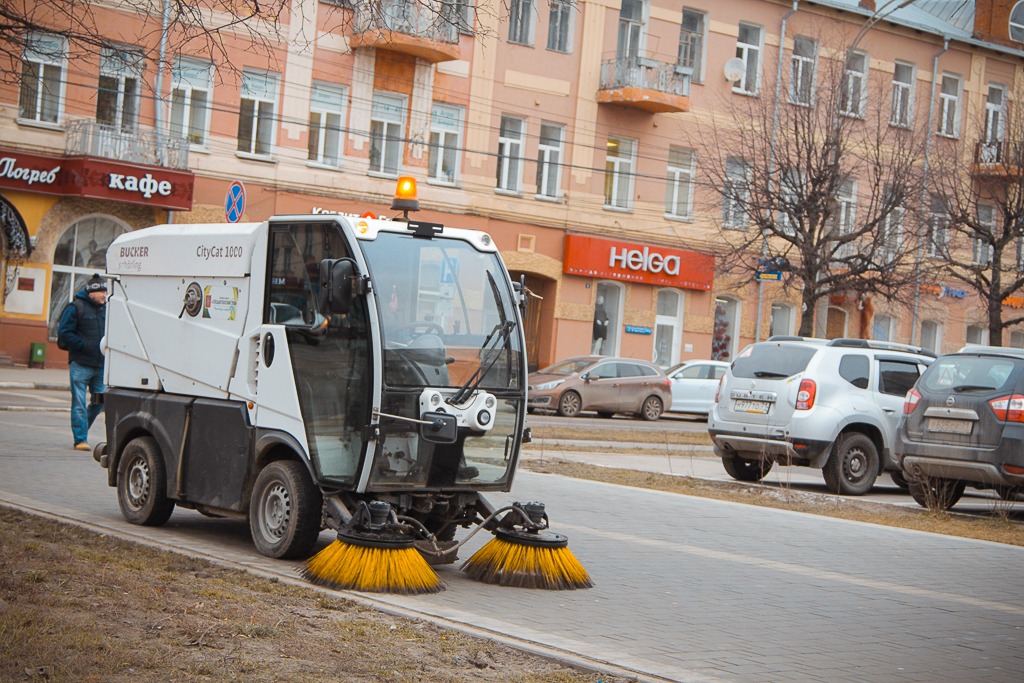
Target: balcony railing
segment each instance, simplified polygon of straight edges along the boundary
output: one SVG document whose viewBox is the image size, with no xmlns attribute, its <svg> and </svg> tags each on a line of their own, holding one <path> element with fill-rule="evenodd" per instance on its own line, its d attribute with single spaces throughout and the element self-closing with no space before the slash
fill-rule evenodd
<svg viewBox="0 0 1024 683">
<path fill-rule="evenodd" d="M 412 54 L 432 62 L 447 61 L 458 57 L 457 46 L 459 42 L 459 17 L 449 9 L 455 5 L 440 0 L 430 3 L 419 0 L 379 0 L 358 4 L 355 14 L 353 44 L 357 47 L 374 47 Z"/>
<path fill-rule="evenodd" d="M 688 111 L 689 104 L 690 69 L 677 65 L 639 57 L 632 57 L 602 62 L 599 102 L 617 102 L 652 111 Z"/>
<path fill-rule="evenodd" d="M 132 164 L 153 165 L 173 169 L 188 169 L 189 146 L 187 140 L 165 136 L 159 136 L 153 131 L 138 131 L 126 132 L 117 127 L 98 123 L 92 120 L 76 120 L 68 122 L 66 129 L 65 153 L 69 155 L 82 155 L 103 158 Z"/>
</svg>

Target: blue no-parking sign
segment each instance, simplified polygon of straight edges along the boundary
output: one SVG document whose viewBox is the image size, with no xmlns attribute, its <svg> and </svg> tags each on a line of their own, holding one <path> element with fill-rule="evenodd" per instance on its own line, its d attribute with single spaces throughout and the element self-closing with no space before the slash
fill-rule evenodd
<svg viewBox="0 0 1024 683">
<path fill-rule="evenodd" d="M 242 182 L 237 180 L 232 182 L 227 193 L 225 203 L 225 213 L 227 221 L 234 223 L 239 222 L 244 214 L 245 204 L 245 188 Z"/>
</svg>

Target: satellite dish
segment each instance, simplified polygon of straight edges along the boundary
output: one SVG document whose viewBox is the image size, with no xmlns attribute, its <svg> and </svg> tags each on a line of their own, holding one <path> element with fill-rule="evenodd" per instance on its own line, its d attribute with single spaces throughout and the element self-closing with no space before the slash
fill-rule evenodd
<svg viewBox="0 0 1024 683">
<path fill-rule="evenodd" d="M 726 61 L 724 68 L 724 75 L 727 80 L 733 82 L 740 80 L 743 76 L 745 72 L 745 64 L 744 60 L 738 57 L 734 57 Z"/>
</svg>

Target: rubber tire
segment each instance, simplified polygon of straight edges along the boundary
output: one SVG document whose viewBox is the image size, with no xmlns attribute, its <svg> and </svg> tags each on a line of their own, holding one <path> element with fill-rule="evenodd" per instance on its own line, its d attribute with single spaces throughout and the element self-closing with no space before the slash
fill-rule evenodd
<svg viewBox="0 0 1024 683">
<path fill-rule="evenodd" d="M 252 540 L 259 553 L 272 558 L 300 558 L 308 555 L 317 541 L 321 528 L 322 494 L 314 484 L 303 463 L 289 460 L 273 461 L 261 470 L 253 488 L 249 509 L 249 523 Z"/>
<path fill-rule="evenodd" d="M 903 470 L 890 470 L 889 473 L 890 477 L 895 485 L 905 491 L 909 489 L 909 483 L 902 471 Z"/>
<path fill-rule="evenodd" d="M 918 478 L 909 481 L 909 490 L 911 495 L 918 504 L 927 509 L 934 509 L 942 511 L 949 510 L 959 501 L 964 492 L 966 485 L 964 481 L 938 478 Z"/>
<path fill-rule="evenodd" d="M 607 419 L 613 417 L 615 413 L 607 411 L 596 411 L 599 418 Z"/>
<path fill-rule="evenodd" d="M 175 502 L 166 496 L 167 479 L 162 455 L 154 438 L 146 436 L 133 439 L 124 447 L 119 461 L 117 479 L 117 490 L 118 504 L 125 519 L 133 524 L 147 526 L 160 526 L 168 520 L 174 510 Z"/>
<path fill-rule="evenodd" d="M 656 396 L 649 396 L 644 401 L 641 407 L 640 416 L 646 421 L 657 421 L 663 413 L 664 409 L 664 405 L 661 399 Z"/>
<path fill-rule="evenodd" d="M 830 492 L 843 495 L 862 495 L 871 490 L 878 476 L 880 459 L 876 446 L 868 436 L 855 432 L 842 434 L 838 437 L 828 460 L 822 470 L 826 485 Z M 858 466 L 858 471 L 850 472 L 851 465 Z"/>
<path fill-rule="evenodd" d="M 722 457 L 723 466 L 728 474 L 734 479 L 738 481 L 749 482 L 757 482 L 762 480 L 771 470 L 774 463 L 768 460 L 748 459 L 738 456 Z"/>
<path fill-rule="evenodd" d="M 560 397 L 558 403 L 557 411 L 560 416 L 567 417 L 574 417 L 578 416 L 582 408 L 582 400 L 579 394 L 574 391 L 566 391 Z"/>
</svg>

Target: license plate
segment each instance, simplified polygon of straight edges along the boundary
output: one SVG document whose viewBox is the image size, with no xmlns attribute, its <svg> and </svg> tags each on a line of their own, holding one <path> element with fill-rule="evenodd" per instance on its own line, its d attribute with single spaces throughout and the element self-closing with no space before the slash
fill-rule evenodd
<svg viewBox="0 0 1024 683">
<path fill-rule="evenodd" d="M 759 401 L 743 399 L 735 399 L 733 407 L 734 411 L 739 412 L 766 414 L 769 410 L 771 403 L 764 401 Z"/>
<path fill-rule="evenodd" d="M 971 434 L 973 426 L 973 421 L 967 420 L 959 420 L 939 418 L 929 418 L 928 425 L 929 431 L 954 434 L 961 434 L 966 435 Z"/>
</svg>

